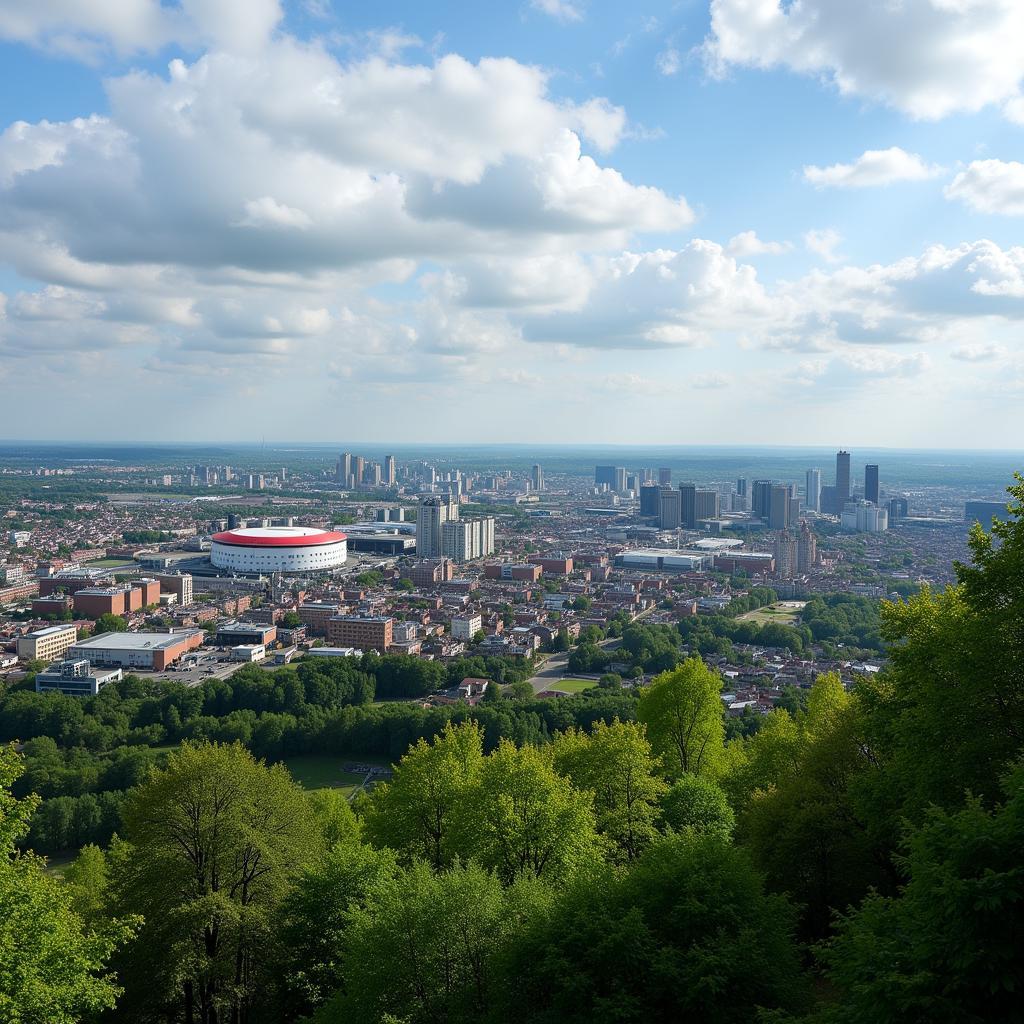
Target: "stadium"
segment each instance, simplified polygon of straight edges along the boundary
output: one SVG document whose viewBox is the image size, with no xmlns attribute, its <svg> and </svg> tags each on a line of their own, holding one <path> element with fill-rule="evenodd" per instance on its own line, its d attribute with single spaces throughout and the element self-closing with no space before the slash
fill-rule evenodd
<svg viewBox="0 0 1024 1024">
<path fill-rule="evenodd" d="M 280 572 L 307 572 L 331 570 L 344 564 L 347 557 L 347 539 L 344 533 L 308 527 L 266 527 L 262 528 L 240 528 L 213 534 L 210 558 L 213 566 L 233 572 L 247 574 L 262 574 Z"/>
</svg>

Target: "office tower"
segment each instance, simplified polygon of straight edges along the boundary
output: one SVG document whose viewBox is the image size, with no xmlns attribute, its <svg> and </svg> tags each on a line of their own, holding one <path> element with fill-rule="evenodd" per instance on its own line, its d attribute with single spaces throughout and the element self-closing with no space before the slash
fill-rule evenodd
<svg viewBox="0 0 1024 1024">
<path fill-rule="evenodd" d="M 626 490 L 626 472 L 625 467 L 615 467 L 615 490 L 620 493 Z"/>
<path fill-rule="evenodd" d="M 655 476 L 655 469 L 648 467 L 641 470 L 641 483 L 649 483 L 653 481 Z"/>
<path fill-rule="evenodd" d="M 772 481 L 768 480 L 754 480 L 751 494 L 752 504 L 752 510 L 754 514 L 763 518 L 767 518 L 769 514 L 771 505 Z"/>
<path fill-rule="evenodd" d="M 907 518 L 909 511 L 907 498 L 901 497 L 895 497 L 890 499 L 889 504 L 889 516 L 890 520 L 894 520 Z"/>
<path fill-rule="evenodd" d="M 809 572 L 817 562 L 816 538 L 808 523 L 804 520 L 801 524 L 797 550 L 797 568 L 800 573 Z"/>
<path fill-rule="evenodd" d="M 352 457 L 350 453 L 345 452 L 340 455 L 337 466 L 337 480 L 346 486 L 352 471 Z"/>
<path fill-rule="evenodd" d="M 851 496 L 851 485 L 850 454 L 842 450 L 837 453 L 836 460 L 836 490 L 840 511 Z"/>
<path fill-rule="evenodd" d="M 864 496 L 866 500 L 874 504 L 879 504 L 879 466 L 870 464 L 865 466 L 865 491 Z"/>
<path fill-rule="evenodd" d="M 694 484 L 681 484 L 678 489 L 681 503 L 680 507 L 681 525 L 689 529 L 695 529 L 697 520 L 697 506 L 696 501 L 697 489 Z"/>
<path fill-rule="evenodd" d="M 443 525 L 447 522 L 459 519 L 459 509 L 457 504 L 444 497 L 431 497 L 421 500 L 418 511 L 416 537 L 417 544 L 416 549 L 417 556 L 421 558 L 440 557 L 443 553 Z"/>
<path fill-rule="evenodd" d="M 806 470 L 805 503 L 805 507 L 810 511 L 821 512 L 821 473 L 820 469 L 815 468 Z"/>
<path fill-rule="evenodd" d="M 595 466 L 595 487 L 607 486 L 611 490 L 615 490 L 616 474 L 616 467 L 612 466 Z"/>
<path fill-rule="evenodd" d="M 718 490 L 706 489 L 696 489 L 695 494 L 695 524 L 703 520 L 717 519 L 720 514 L 720 496 Z"/>
<path fill-rule="evenodd" d="M 658 484 L 645 484 L 640 487 L 639 495 L 640 501 L 640 515 L 648 517 L 656 517 L 660 515 L 660 496 L 662 489 Z"/>
<path fill-rule="evenodd" d="M 658 483 L 664 485 L 671 485 L 671 468 L 667 467 L 660 467 L 658 470 Z"/>
<path fill-rule="evenodd" d="M 680 492 L 671 488 L 662 488 L 659 494 L 659 529 L 676 529 L 682 525 L 682 519 L 681 496 Z"/>
<path fill-rule="evenodd" d="M 796 522 L 799 504 L 793 493 L 792 485 L 773 485 L 771 489 L 771 495 L 767 515 L 769 529 L 786 530 Z"/>
<path fill-rule="evenodd" d="M 367 465 L 365 472 L 365 482 L 371 486 L 380 486 L 382 482 L 382 473 L 381 464 L 374 462 Z"/>
<path fill-rule="evenodd" d="M 531 482 L 534 490 L 538 492 L 545 490 L 544 474 L 542 468 L 539 464 L 534 464 L 531 471 Z"/>
<path fill-rule="evenodd" d="M 638 478 L 637 474 L 633 473 L 631 474 L 627 474 L 625 480 L 625 490 L 636 492 L 638 489 Z"/>
<path fill-rule="evenodd" d="M 394 455 L 386 455 L 384 463 L 384 467 L 383 482 L 389 486 L 394 486 L 397 480 L 396 465 L 396 461 Z"/>
<path fill-rule="evenodd" d="M 798 543 L 789 531 L 785 530 L 776 535 L 773 548 L 776 576 L 785 579 L 792 579 L 796 572 L 798 560 Z"/>
<path fill-rule="evenodd" d="M 741 477 L 736 480 L 736 493 L 742 497 L 746 497 L 748 493 L 747 482 L 747 478 Z"/>
</svg>

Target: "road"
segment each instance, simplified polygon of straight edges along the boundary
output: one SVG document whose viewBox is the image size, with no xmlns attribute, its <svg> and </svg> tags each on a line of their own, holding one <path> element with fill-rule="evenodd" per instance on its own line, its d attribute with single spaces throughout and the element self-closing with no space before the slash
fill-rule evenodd
<svg viewBox="0 0 1024 1024">
<path fill-rule="evenodd" d="M 564 676 L 567 670 L 569 652 L 561 652 L 549 656 L 537 673 L 528 680 L 533 688 L 535 694 L 548 689 L 557 689 L 557 684 Z M 621 638 L 611 638 L 599 642 L 598 646 L 610 650 L 616 649 L 621 643 Z"/>
</svg>

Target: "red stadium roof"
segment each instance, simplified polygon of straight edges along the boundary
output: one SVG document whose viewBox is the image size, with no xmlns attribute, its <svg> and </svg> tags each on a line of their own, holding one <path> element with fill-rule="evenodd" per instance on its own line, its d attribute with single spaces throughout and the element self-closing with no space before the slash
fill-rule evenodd
<svg viewBox="0 0 1024 1024">
<path fill-rule="evenodd" d="M 287 532 L 282 528 L 281 532 L 275 535 L 271 527 L 256 534 L 247 533 L 243 530 L 231 530 L 213 535 L 212 540 L 217 543 L 236 546 L 257 547 L 294 547 L 317 546 L 338 543 L 347 539 L 345 534 L 334 531 L 320 531 L 308 534 L 298 534 Z"/>
</svg>

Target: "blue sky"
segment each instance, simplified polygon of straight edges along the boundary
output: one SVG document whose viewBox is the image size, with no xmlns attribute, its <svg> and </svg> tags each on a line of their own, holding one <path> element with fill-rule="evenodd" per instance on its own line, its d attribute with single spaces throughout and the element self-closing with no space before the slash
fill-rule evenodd
<svg viewBox="0 0 1024 1024">
<path fill-rule="evenodd" d="M 825 444 L 1002 448 L 1024 435 L 1024 255 L 1019 232 L 1024 211 L 1024 6 L 1013 0 L 868 0 L 861 6 L 837 0 L 689 0 L 628 5 L 571 0 L 526 0 L 519 4 L 332 4 L 326 0 L 94 0 L 88 5 L 0 0 L 0 437 L 123 439 L 126 399 L 151 397 L 161 415 L 131 426 L 133 439 L 244 440 L 258 433 L 287 439 Z M 105 396 L 83 417 L 79 395 Z"/>
</svg>

